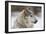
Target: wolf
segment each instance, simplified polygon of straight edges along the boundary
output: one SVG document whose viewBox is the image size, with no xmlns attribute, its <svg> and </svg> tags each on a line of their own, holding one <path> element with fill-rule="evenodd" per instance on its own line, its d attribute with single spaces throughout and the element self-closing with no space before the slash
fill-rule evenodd
<svg viewBox="0 0 46 34">
<path fill-rule="evenodd" d="M 37 20 L 33 13 L 34 12 L 28 9 L 30 8 L 24 8 L 19 14 L 16 19 L 16 22 L 14 24 L 14 28 L 33 28 L 33 24 L 37 23 Z"/>
</svg>

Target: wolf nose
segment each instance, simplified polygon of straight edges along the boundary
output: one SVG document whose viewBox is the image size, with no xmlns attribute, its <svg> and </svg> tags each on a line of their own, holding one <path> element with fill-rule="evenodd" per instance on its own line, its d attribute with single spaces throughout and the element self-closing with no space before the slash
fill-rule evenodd
<svg viewBox="0 0 46 34">
<path fill-rule="evenodd" d="M 37 19 L 36 21 L 33 23 L 37 23 Z"/>
</svg>

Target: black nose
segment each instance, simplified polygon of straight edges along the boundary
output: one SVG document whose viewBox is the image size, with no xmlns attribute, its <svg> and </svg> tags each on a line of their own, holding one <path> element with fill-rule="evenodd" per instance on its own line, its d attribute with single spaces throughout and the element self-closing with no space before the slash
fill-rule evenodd
<svg viewBox="0 0 46 34">
<path fill-rule="evenodd" d="M 37 23 L 37 19 L 36 21 L 33 23 Z"/>
</svg>

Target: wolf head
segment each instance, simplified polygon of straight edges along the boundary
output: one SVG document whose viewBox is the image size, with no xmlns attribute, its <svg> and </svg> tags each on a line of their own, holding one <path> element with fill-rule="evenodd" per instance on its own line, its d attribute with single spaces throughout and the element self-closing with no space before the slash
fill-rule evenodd
<svg viewBox="0 0 46 34">
<path fill-rule="evenodd" d="M 30 16 L 31 22 L 33 23 L 37 23 L 37 20 L 33 13 L 34 12 L 30 10 L 32 9 L 27 8 L 23 9 L 24 14 L 23 12 L 23 14 L 26 16 Z"/>
</svg>

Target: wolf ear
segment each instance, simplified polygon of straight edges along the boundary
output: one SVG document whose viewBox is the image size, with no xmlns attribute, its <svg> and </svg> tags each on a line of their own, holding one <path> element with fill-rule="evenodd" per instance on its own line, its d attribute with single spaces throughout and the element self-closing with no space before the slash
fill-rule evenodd
<svg viewBox="0 0 46 34">
<path fill-rule="evenodd" d="M 26 12 L 26 10 L 24 10 L 24 15 Z"/>
<path fill-rule="evenodd" d="M 23 14 L 24 13 L 27 11 L 23 10 Z"/>
</svg>

